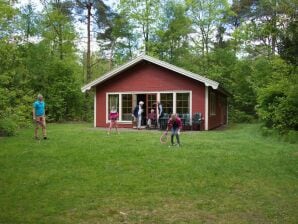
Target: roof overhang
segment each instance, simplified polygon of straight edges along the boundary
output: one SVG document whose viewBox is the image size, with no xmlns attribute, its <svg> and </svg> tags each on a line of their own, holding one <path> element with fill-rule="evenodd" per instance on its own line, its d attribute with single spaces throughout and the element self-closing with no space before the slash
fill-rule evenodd
<svg viewBox="0 0 298 224">
<path fill-rule="evenodd" d="M 110 79 L 140 62 L 144 60 L 168 69 L 170 70 L 178 73 L 194 80 L 196 80 L 205 84 L 205 86 L 211 87 L 214 89 L 218 89 L 219 83 L 215 81 L 211 80 L 207 78 L 191 72 L 173 65 L 168 63 L 149 56 L 147 55 L 142 55 L 126 63 L 98 78 L 82 87 L 80 91 L 85 92 L 89 90 L 93 87 Z"/>
</svg>

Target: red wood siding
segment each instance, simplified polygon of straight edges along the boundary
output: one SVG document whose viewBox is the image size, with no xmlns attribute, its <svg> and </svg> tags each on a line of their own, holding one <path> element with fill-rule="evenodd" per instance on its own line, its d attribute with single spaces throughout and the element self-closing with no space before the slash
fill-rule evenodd
<svg viewBox="0 0 298 224">
<path fill-rule="evenodd" d="M 209 130 L 212 129 L 216 128 L 224 124 L 226 124 L 227 118 L 226 109 L 227 103 L 226 99 L 227 100 L 226 96 L 216 90 L 211 90 L 209 87 L 209 92 L 211 91 L 215 93 L 216 97 L 216 111 L 215 115 L 210 115 L 210 108 L 209 111 L 208 126 Z M 211 105 L 210 98 L 209 96 L 209 106 Z"/>
<path fill-rule="evenodd" d="M 197 112 L 201 112 L 205 118 L 205 87 L 203 83 L 194 80 L 149 62 L 142 61 L 138 64 L 134 66 L 101 84 L 96 87 L 96 126 L 101 127 L 106 126 L 106 92 L 129 92 L 136 91 L 140 92 L 153 91 L 153 92 L 182 90 L 187 91 L 192 91 L 192 113 Z M 119 124 L 120 128 L 123 126 Z"/>
</svg>

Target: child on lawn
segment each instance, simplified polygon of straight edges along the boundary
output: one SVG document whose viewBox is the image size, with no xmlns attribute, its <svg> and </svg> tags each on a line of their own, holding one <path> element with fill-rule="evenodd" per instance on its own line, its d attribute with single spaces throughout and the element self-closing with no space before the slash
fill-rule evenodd
<svg viewBox="0 0 298 224">
<path fill-rule="evenodd" d="M 165 131 L 171 130 L 171 146 L 168 147 L 170 147 L 176 145 L 175 143 L 174 145 L 174 136 L 176 136 L 177 144 L 178 147 L 180 147 L 180 141 L 179 137 L 181 128 L 182 128 L 182 124 L 181 119 L 176 115 L 178 114 L 172 114 L 168 121 L 167 130 Z"/>
<path fill-rule="evenodd" d="M 118 134 L 119 134 L 119 133 L 117 125 L 117 120 L 119 116 L 119 115 L 115 107 L 116 106 L 112 106 L 110 113 L 110 122 L 108 134 L 110 134 L 112 127 L 115 127 L 116 130 Z"/>
</svg>

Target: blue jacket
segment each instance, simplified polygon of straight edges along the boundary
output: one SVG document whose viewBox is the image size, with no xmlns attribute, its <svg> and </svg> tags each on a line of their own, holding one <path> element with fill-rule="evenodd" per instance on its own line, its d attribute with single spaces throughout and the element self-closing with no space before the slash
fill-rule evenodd
<svg viewBox="0 0 298 224">
<path fill-rule="evenodd" d="M 133 115 L 137 118 L 138 117 L 139 109 L 139 105 L 138 105 L 134 108 Z"/>
</svg>

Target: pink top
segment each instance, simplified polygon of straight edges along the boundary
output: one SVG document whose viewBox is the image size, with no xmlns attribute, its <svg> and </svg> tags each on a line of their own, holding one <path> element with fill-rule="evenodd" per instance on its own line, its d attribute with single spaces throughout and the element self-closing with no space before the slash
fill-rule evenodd
<svg viewBox="0 0 298 224">
<path fill-rule="evenodd" d="M 156 115 L 153 111 L 153 113 L 149 113 L 148 116 L 148 118 L 152 120 L 156 120 Z"/>
<path fill-rule="evenodd" d="M 175 122 L 171 117 L 168 121 L 168 127 L 169 129 L 173 128 L 177 128 L 181 129 L 182 127 L 182 123 L 180 118 L 178 117 L 177 116 Z"/>
<path fill-rule="evenodd" d="M 119 116 L 118 112 L 116 111 L 111 111 L 110 114 L 110 119 L 113 120 L 117 120 L 117 119 Z"/>
</svg>

